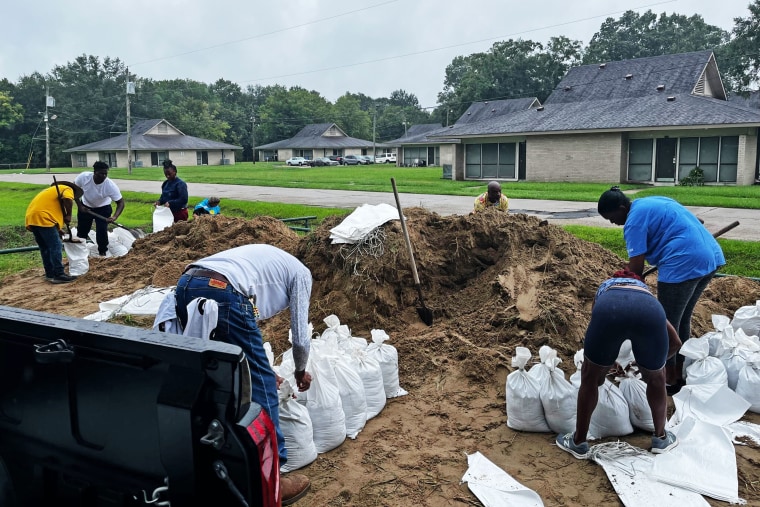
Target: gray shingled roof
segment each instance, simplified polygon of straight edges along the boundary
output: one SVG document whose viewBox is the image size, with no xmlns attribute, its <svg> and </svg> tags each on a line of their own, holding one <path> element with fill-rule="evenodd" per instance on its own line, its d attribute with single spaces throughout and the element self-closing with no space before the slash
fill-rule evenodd
<svg viewBox="0 0 760 507">
<path fill-rule="evenodd" d="M 256 146 L 256 150 L 263 149 L 273 150 L 276 149 L 333 149 L 358 148 L 385 147 L 385 144 L 359 139 L 347 136 L 326 136 L 324 135 L 335 123 L 323 123 L 307 125 L 291 138 L 263 145 Z"/>
<path fill-rule="evenodd" d="M 437 135 L 441 137 L 460 137 L 517 134 L 557 133 L 561 132 L 607 130 L 617 131 L 649 128 L 741 125 L 746 126 L 760 126 L 760 111 L 756 111 L 721 100 L 686 94 L 674 95 L 663 93 L 658 95 L 617 99 L 578 102 L 545 104 L 543 108 L 536 108 L 467 125 L 455 125 Z M 670 96 L 676 97 L 673 101 L 666 100 Z"/>
<path fill-rule="evenodd" d="M 158 119 L 138 121 L 132 128 L 131 150 L 136 151 L 196 150 L 243 150 L 241 146 L 204 139 L 186 135 L 150 135 L 144 134 L 159 123 L 166 120 Z M 103 151 L 127 151 L 127 133 L 114 137 L 64 150 L 66 152 Z"/>
<path fill-rule="evenodd" d="M 736 94 L 731 95 L 730 99 L 729 99 L 732 104 L 740 105 L 744 107 L 755 109 L 760 109 L 760 91 L 755 90 L 750 92 L 748 97 L 744 97 L 740 95 Z"/>
<path fill-rule="evenodd" d="M 430 139 L 428 136 L 433 133 L 446 130 L 439 123 L 432 123 L 430 124 L 421 124 L 410 126 L 405 135 L 399 138 L 384 143 L 390 146 L 395 146 L 419 144 L 439 144 L 446 141 L 439 139 Z M 455 140 L 451 142 L 457 142 Z"/>
<path fill-rule="evenodd" d="M 535 96 L 529 98 L 507 99 L 472 103 L 469 107 L 455 123 L 455 125 L 460 125 L 478 122 L 484 120 L 511 113 L 528 109 L 532 106 L 537 106 L 541 104 Z"/>
<path fill-rule="evenodd" d="M 598 63 L 571 68 L 549 97 L 545 100 L 545 105 L 550 104 L 607 99 L 618 99 L 661 94 L 691 94 L 712 56 L 712 50 L 695 52 L 642 58 L 605 63 L 603 69 Z M 664 92 L 657 92 L 658 85 L 664 85 Z M 630 74 L 630 79 L 625 78 Z"/>
</svg>

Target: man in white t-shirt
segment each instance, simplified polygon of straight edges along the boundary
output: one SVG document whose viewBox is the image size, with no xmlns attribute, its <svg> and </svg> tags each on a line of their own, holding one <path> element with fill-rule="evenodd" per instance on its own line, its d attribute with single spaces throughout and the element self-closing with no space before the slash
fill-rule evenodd
<svg viewBox="0 0 760 507">
<path fill-rule="evenodd" d="M 77 237 L 86 239 L 92 227 L 93 221 L 95 221 L 96 239 L 99 254 L 104 257 L 108 251 L 108 224 L 116 221 L 123 211 L 125 206 L 124 200 L 117 185 L 108 178 L 109 165 L 104 162 L 98 160 L 93 166 L 94 172 L 84 172 L 77 176 L 74 183 L 83 189 L 83 196 L 80 202 L 77 217 Z M 116 209 L 114 213 L 111 202 L 116 202 Z M 98 218 L 87 211 L 101 216 L 105 219 Z"/>
</svg>

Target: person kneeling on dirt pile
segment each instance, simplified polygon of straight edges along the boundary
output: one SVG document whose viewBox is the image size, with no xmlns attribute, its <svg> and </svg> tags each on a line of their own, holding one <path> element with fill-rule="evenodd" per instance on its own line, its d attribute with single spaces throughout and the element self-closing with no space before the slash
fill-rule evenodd
<svg viewBox="0 0 760 507">
<path fill-rule="evenodd" d="M 108 179 L 109 166 L 104 162 L 98 161 L 93 164 L 94 172 L 83 172 L 75 178 L 74 183 L 81 187 L 83 191 L 83 195 L 79 204 L 77 219 L 77 237 L 86 239 L 92 227 L 93 220 L 95 220 L 96 240 L 99 254 L 104 257 L 108 251 L 108 224 L 117 221 L 124 209 L 125 203 L 118 187 L 112 180 Z M 116 210 L 114 214 L 111 203 L 116 202 Z M 89 212 L 91 211 L 105 219 L 98 218 Z"/>
<path fill-rule="evenodd" d="M 195 216 L 205 215 L 208 214 L 212 215 L 216 215 L 220 214 L 220 199 L 217 197 L 210 197 L 203 200 L 198 204 L 194 207 L 193 214 Z"/>
<path fill-rule="evenodd" d="M 501 193 L 501 184 L 497 181 L 490 181 L 487 187 L 487 191 L 476 198 L 474 205 L 474 212 L 482 211 L 491 208 L 506 212 L 508 211 L 508 198 Z"/>
<path fill-rule="evenodd" d="M 638 275 L 626 270 L 614 272 L 613 277 L 603 282 L 596 293 L 590 321 L 584 340 L 584 359 L 581 371 L 581 383 L 578 394 L 576 429 L 574 433 L 561 434 L 556 437 L 558 447 L 579 459 L 587 459 L 589 446 L 586 440 L 591 418 L 598 401 L 598 387 L 602 385 L 608 372 L 614 364 L 623 342 L 630 338 L 634 356 L 647 386 L 646 395 L 652 414 L 655 432 L 651 440 L 651 453 L 664 453 L 677 446 L 678 441 L 675 435 L 665 429 L 667 404 L 667 396 L 665 382 L 665 360 L 674 356 L 682 344 L 675 329 L 666 319 L 663 307 Z"/>
<path fill-rule="evenodd" d="M 240 346 L 250 364 L 252 399 L 266 410 L 274 424 L 276 431 L 280 464 L 287 462 L 287 452 L 279 421 L 278 381 L 265 353 L 262 335 L 256 320 L 269 318 L 289 307 L 292 333 L 292 344 L 296 383 L 299 391 L 309 390 L 312 376 L 305 370 L 309 355 L 310 345 L 308 319 L 312 280 L 311 271 L 295 257 L 276 247 L 264 244 L 253 244 L 230 249 L 201 259 L 188 266 L 176 285 L 176 310 L 183 327 L 188 323 L 187 306 L 194 298 L 202 297 L 216 301 L 219 307 L 215 339 Z M 291 473 L 281 478 L 282 505 L 290 505 L 305 495 L 311 483 L 305 475 Z"/>
</svg>

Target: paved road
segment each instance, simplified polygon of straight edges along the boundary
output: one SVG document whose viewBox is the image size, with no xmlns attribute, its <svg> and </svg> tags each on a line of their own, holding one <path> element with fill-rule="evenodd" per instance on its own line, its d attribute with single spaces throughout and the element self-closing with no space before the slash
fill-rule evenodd
<svg viewBox="0 0 760 507">
<path fill-rule="evenodd" d="M 274 187 L 188 183 L 188 189 L 191 196 L 212 196 L 240 200 L 289 203 L 325 207 L 354 208 L 364 204 L 376 204 L 385 203 L 395 206 L 393 193 L 354 191 L 298 189 Z M 510 199 L 510 212 L 531 214 L 559 225 L 576 224 L 603 227 L 615 227 L 597 214 L 595 202 L 552 201 L 525 199 Z M 715 231 L 737 220 L 742 224 L 725 234 L 723 238 L 760 241 L 760 210 L 706 207 L 687 207 L 696 215 L 702 219 L 709 230 Z M 400 193 L 401 207 L 420 206 L 443 215 L 466 214 L 472 210 L 474 197 Z M 160 194 L 160 182 L 135 180 L 114 180 L 122 190 Z M 42 184 L 49 184 L 53 178 L 48 174 L 0 174 L 0 181 Z"/>
</svg>

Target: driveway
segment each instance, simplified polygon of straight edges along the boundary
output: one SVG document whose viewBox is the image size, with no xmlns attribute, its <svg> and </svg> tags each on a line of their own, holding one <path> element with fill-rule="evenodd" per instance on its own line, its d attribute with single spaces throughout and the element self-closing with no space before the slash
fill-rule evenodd
<svg viewBox="0 0 760 507">
<path fill-rule="evenodd" d="M 385 203 L 396 207 L 393 193 L 311 189 L 192 183 L 187 183 L 190 196 L 206 197 L 211 196 L 239 200 L 289 203 L 324 207 L 355 208 L 364 204 L 376 204 Z M 600 227 L 615 227 L 597 214 L 595 202 L 554 201 L 527 199 L 510 199 L 510 212 L 533 215 L 558 225 L 573 224 Z M 728 239 L 760 241 L 760 210 L 707 207 L 686 207 L 704 221 L 707 228 L 714 232 L 738 219 L 741 225 L 721 236 Z M 474 197 L 400 193 L 401 207 L 419 206 L 443 215 L 471 213 L 473 207 Z M 121 190 L 152 193 L 160 196 L 160 181 L 151 181 L 114 179 Z M 39 184 L 51 184 L 52 174 L 0 174 L 0 181 Z M 65 174 L 61 178 L 71 178 L 72 174 Z"/>
</svg>

